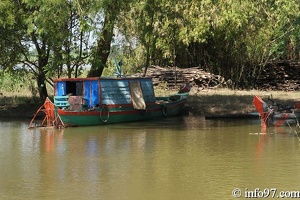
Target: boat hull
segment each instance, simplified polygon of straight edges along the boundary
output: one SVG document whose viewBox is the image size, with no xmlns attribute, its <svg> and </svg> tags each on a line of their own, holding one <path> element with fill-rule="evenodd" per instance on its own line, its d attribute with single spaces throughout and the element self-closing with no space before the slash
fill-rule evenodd
<svg viewBox="0 0 300 200">
<path fill-rule="evenodd" d="M 65 126 L 89 126 L 110 124 L 119 123 L 132 122 L 143 121 L 157 118 L 168 117 L 172 117 L 180 114 L 184 107 L 187 100 L 186 96 L 181 96 L 180 99 L 173 102 L 165 103 L 161 104 L 157 103 L 152 105 L 147 105 L 147 110 L 138 110 L 131 107 L 126 107 L 114 105 L 109 106 L 109 105 L 93 110 L 81 111 L 70 111 L 59 109 L 56 110 L 56 116 L 58 116 Z"/>
<path fill-rule="evenodd" d="M 274 112 L 274 113 L 270 115 L 270 116 L 267 120 L 267 126 L 278 126 L 276 127 L 282 126 L 286 126 L 293 125 L 298 123 L 298 118 L 300 117 L 300 113 L 284 113 Z"/>
<path fill-rule="evenodd" d="M 54 126 L 59 127 L 64 126 L 88 126 L 141 121 L 163 117 L 171 117 L 179 114 L 183 109 L 187 100 L 190 87 L 188 83 L 176 94 L 163 97 L 155 97 L 155 94 L 152 79 L 145 77 L 124 77 L 120 78 L 106 77 L 92 77 L 90 78 L 62 78 L 54 80 L 54 95 L 53 102 L 48 98 L 38 111 L 30 123 L 30 128 L 33 123 L 35 117 L 39 111 L 43 111 L 46 115 L 41 125 L 42 127 L 47 121 L 47 126 Z"/>
<path fill-rule="evenodd" d="M 254 96 L 253 103 L 259 113 L 261 121 L 261 126 L 264 127 L 274 126 L 277 127 L 284 126 L 288 126 L 298 124 L 298 120 L 300 117 L 300 113 L 299 109 L 289 109 L 288 111 L 284 111 L 280 112 L 273 109 L 268 105 L 258 96 Z"/>
</svg>

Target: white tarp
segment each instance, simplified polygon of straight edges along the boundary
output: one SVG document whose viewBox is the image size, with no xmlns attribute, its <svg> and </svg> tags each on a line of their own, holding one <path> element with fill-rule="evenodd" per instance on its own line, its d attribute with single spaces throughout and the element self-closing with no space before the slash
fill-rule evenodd
<svg viewBox="0 0 300 200">
<path fill-rule="evenodd" d="M 146 105 L 143 96 L 143 94 L 140 83 L 139 81 L 131 81 L 130 84 L 130 89 L 131 95 L 133 106 L 135 109 L 139 109 L 146 110 Z"/>
</svg>

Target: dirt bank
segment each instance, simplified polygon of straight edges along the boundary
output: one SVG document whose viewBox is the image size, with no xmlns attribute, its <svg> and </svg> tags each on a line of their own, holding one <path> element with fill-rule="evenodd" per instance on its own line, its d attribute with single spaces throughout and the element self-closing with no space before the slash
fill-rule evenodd
<svg viewBox="0 0 300 200">
<path fill-rule="evenodd" d="M 267 103 L 271 103 L 267 98 L 272 98 L 276 103 L 283 105 L 294 105 L 295 103 L 300 101 L 300 92 L 294 91 L 295 92 L 273 91 L 259 91 L 255 90 L 245 91 L 238 90 L 220 89 L 216 90 L 210 90 L 193 93 L 190 97 L 187 104 L 193 107 L 191 114 L 210 115 L 217 114 L 215 115 L 228 114 L 245 114 L 253 112 L 257 112 L 252 102 L 254 95 L 258 95 Z"/>
<path fill-rule="evenodd" d="M 31 104 L 27 105 L 22 104 L 18 105 L 13 105 L 7 104 L 9 105 L 0 105 L 0 118 L 21 118 L 26 118 L 31 119 L 34 115 L 40 106 L 40 105 Z"/>
<path fill-rule="evenodd" d="M 266 91 L 258 91 L 254 90 L 248 91 L 241 91 L 225 89 L 218 89 L 214 90 L 212 89 L 210 90 L 201 90 L 203 91 L 193 90 L 191 91 L 190 96 L 187 103 L 187 113 L 191 115 L 209 116 L 216 115 L 238 115 L 242 116 L 249 113 L 256 112 L 255 108 L 252 103 L 254 95 L 260 95 L 267 102 L 268 97 L 272 97 L 278 104 L 291 105 L 300 101 L 300 92 Z M 41 105 L 34 103 L 28 104 L 4 104 L 0 105 L 0 118 L 24 118 L 31 119 Z"/>
</svg>

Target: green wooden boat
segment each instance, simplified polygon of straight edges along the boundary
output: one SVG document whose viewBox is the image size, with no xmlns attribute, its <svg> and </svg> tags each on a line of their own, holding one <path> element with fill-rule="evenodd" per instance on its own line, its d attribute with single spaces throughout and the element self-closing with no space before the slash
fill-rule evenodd
<svg viewBox="0 0 300 200">
<path fill-rule="evenodd" d="M 40 110 L 47 114 L 43 122 L 47 122 L 47 126 L 55 125 L 70 126 L 85 126 L 100 125 L 116 123 L 142 121 L 156 118 L 177 116 L 183 109 L 187 100 L 190 88 L 188 84 L 182 88 L 179 92 L 173 95 L 162 97 L 155 97 L 153 85 L 151 78 L 102 78 L 63 78 L 54 80 L 54 91 L 55 95 L 53 104 L 48 98 Z"/>
</svg>

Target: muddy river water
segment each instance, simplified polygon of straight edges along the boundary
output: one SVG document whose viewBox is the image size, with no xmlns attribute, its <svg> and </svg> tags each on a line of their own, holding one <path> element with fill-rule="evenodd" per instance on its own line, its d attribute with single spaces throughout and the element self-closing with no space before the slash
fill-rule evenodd
<svg viewBox="0 0 300 200">
<path fill-rule="evenodd" d="M 44 128 L 28 129 L 29 121 L 25 120 L 12 121 L 8 120 L 0 120 L 0 199 L 90 199 L 121 200 L 159 200 L 234 199 L 239 196 L 243 199 L 251 197 L 278 197 L 296 195 L 295 191 L 300 191 L 300 142 L 297 136 L 288 129 L 279 129 L 269 128 L 265 134 L 261 134 L 259 121 L 252 119 L 244 120 L 238 119 L 206 120 L 200 117 L 190 116 L 143 122 L 91 127 L 79 127 L 59 129 Z"/>
</svg>

